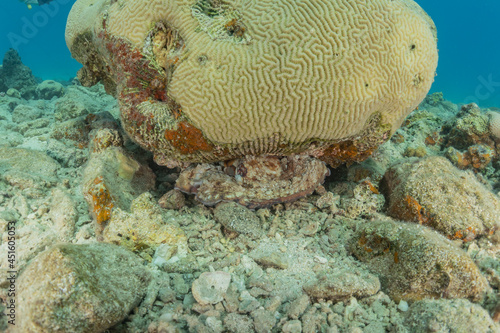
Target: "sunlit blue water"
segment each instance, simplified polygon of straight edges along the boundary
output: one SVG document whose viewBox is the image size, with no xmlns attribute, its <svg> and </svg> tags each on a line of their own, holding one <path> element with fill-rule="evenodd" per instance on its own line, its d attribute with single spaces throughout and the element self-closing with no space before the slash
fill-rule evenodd
<svg viewBox="0 0 500 333">
<path fill-rule="evenodd" d="M 498 22 L 500 15 L 500 0 L 467 1 L 463 0 L 416 0 L 433 18 L 438 28 L 440 59 L 436 80 L 431 91 L 443 91 L 446 98 L 458 103 L 474 101 L 483 106 L 500 106 L 500 26 Z M 59 79 L 66 80 L 74 76 L 80 65 L 72 59 L 64 41 L 65 20 L 74 0 L 54 0 L 51 4 L 40 7 L 34 6 L 32 10 L 28 10 L 27 6 L 17 0 L 0 0 L 0 58 L 10 46 L 16 48 L 21 55 L 23 62 L 31 68 L 36 76 L 46 79 Z"/>
<path fill-rule="evenodd" d="M 438 30 L 439 63 L 437 71 L 437 76 L 431 91 L 443 91 L 446 98 L 458 103 L 476 102 L 481 106 L 493 106 L 500 107 L 500 0 L 482 0 L 478 1 L 460 0 L 416 0 L 433 19 L 437 26 Z"/>
<path fill-rule="evenodd" d="M 35 76 L 47 79 L 61 79 L 66 80 L 75 76 L 75 72 L 81 67 L 72 57 L 66 46 L 64 37 L 66 18 L 75 0 L 55 0 L 50 5 L 34 6 L 30 11 L 26 5 L 18 0 L 0 0 L 0 55 L 3 59 L 3 54 L 11 47 L 17 49 L 24 63 L 31 68 Z"/>
</svg>

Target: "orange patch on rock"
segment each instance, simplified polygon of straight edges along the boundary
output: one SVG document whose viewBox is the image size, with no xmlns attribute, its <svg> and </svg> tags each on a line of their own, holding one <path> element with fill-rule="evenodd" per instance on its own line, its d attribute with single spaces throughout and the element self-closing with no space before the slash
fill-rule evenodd
<svg viewBox="0 0 500 333">
<path fill-rule="evenodd" d="M 377 235 L 371 235 L 368 239 L 364 233 L 358 240 L 358 244 L 362 249 L 368 253 L 373 253 L 375 255 L 387 254 L 391 252 L 391 244 L 389 240 L 385 238 L 381 237 Z"/>
<path fill-rule="evenodd" d="M 396 133 L 391 139 L 394 143 L 398 143 L 399 144 L 404 142 L 405 141 L 405 137 L 401 134 L 400 133 Z"/>
<path fill-rule="evenodd" d="M 177 130 L 165 130 L 165 139 L 167 140 L 177 149 L 183 154 L 189 154 L 193 153 L 197 151 L 211 151 L 213 147 L 204 137 L 200 129 L 197 128 L 186 122 L 179 122 Z"/>
<path fill-rule="evenodd" d="M 96 219 L 97 223 L 101 224 L 106 221 L 110 219 L 112 210 L 114 206 L 112 198 L 104 183 L 103 177 L 99 176 L 94 179 L 93 184 L 87 193 L 92 197 L 92 206 L 94 215 Z"/>
<path fill-rule="evenodd" d="M 469 146 L 468 150 L 463 153 L 459 151 L 454 152 L 456 160 L 456 166 L 461 169 L 465 169 L 471 167 L 477 170 L 481 170 L 487 167 L 496 155 L 493 149 L 490 149 L 490 147 L 482 145 Z"/>
<path fill-rule="evenodd" d="M 465 242 L 471 241 L 473 239 L 477 236 L 478 232 L 479 231 L 472 227 L 469 227 L 464 230 L 460 230 L 456 231 L 454 235 L 448 235 L 449 240 L 455 240 L 459 239 L 464 241 Z"/>
<path fill-rule="evenodd" d="M 359 162 L 364 160 L 370 156 L 375 148 L 368 148 L 368 146 L 366 150 L 361 150 L 357 147 L 353 141 L 348 140 L 334 144 L 324 150 L 323 155 L 318 158 L 327 163 L 332 167 L 335 168 L 345 163 L 348 165 L 352 164 L 354 162 Z"/>
<path fill-rule="evenodd" d="M 428 213 L 420 204 L 416 199 L 411 196 L 407 195 L 404 202 L 406 207 L 405 208 L 401 215 L 402 219 L 410 221 L 413 220 L 421 224 L 431 224 L 432 220 Z"/>
<path fill-rule="evenodd" d="M 366 180 L 361 183 L 361 184 L 366 185 L 372 193 L 376 194 L 380 194 L 378 190 L 369 180 Z"/>
<path fill-rule="evenodd" d="M 367 237 L 366 239 L 365 235 L 362 235 L 360 239 L 358 241 L 358 245 L 360 245 L 365 251 L 369 253 L 373 252 L 373 249 L 372 249 L 366 245 L 368 242 Z"/>
<path fill-rule="evenodd" d="M 425 144 L 429 146 L 430 145 L 434 145 L 436 144 L 436 140 L 431 136 L 427 136 L 425 140 Z"/>
</svg>

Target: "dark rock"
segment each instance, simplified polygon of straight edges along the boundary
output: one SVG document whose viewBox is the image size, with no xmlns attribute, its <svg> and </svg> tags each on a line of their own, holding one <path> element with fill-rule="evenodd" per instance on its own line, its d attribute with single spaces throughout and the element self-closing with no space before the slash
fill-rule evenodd
<svg viewBox="0 0 500 333">
<path fill-rule="evenodd" d="M 172 209 L 179 210 L 183 207 L 185 206 L 185 198 L 183 194 L 178 190 L 173 189 L 169 191 L 165 194 L 159 199 L 159 204 L 162 208 L 167 209 Z"/>
<path fill-rule="evenodd" d="M 0 91 L 6 92 L 10 88 L 14 88 L 18 90 L 24 99 L 33 99 L 36 95 L 36 91 L 37 83 L 36 79 L 33 75 L 31 69 L 23 64 L 19 55 L 14 49 L 10 49 L 5 55 L 3 61 L 3 66 L 0 72 Z"/>
<path fill-rule="evenodd" d="M 3 71 L 1 67 L 0 68 L 0 92 L 5 93 L 9 88 L 6 83 L 5 80 L 5 79 L 2 74 Z"/>
</svg>

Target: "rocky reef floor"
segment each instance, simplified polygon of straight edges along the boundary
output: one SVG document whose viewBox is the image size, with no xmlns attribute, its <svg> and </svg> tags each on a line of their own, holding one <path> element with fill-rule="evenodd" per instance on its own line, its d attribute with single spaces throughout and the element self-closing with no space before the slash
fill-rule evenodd
<svg viewBox="0 0 500 333">
<path fill-rule="evenodd" d="M 337 168 L 312 195 L 294 202 L 253 210 L 228 201 L 209 208 L 173 188 L 180 170 L 157 166 L 149 154 L 130 141 L 120 127 L 118 103 L 99 85 L 89 88 L 72 83 L 45 81 L 30 91 L 27 100 L 14 88 L 0 95 L 0 310 L 8 315 L 0 318 L 0 331 L 15 332 L 445 332 L 500 332 L 500 146 L 498 109 L 481 109 L 476 105 L 456 105 L 444 99 L 441 93 L 429 95 L 397 132 L 364 163 Z"/>
</svg>

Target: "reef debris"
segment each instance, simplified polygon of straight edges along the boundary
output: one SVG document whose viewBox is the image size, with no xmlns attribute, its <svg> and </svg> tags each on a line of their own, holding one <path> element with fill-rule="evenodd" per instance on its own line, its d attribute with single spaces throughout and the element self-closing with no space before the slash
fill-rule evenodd
<svg viewBox="0 0 500 333">
<path fill-rule="evenodd" d="M 475 178 L 473 174 L 456 169 L 445 157 L 434 156 L 418 160 L 412 160 L 394 165 L 385 174 L 381 187 L 386 195 L 388 201 L 387 214 L 392 217 L 429 226 L 451 239 L 460 239 L 468 242 L 480 235 L 491 234 L 500 227 L 500 200 Z"/>
<path fill-rule="evenodd" d="M 358 259 L 367 264 L 370 271 L 375 273 L 379 276 L 382 283 L 382 290 L 396 300 L 414 301 L 429 298 L 467 298 L 474 301 L 481 301 L 490 286 L 472 259 L 462 250 L 457 247 L 450 241 L 432 229 L 420 225 L 386 220 L 380 220 L 358 225 L 356 233 L 351 241 L 350 250 Z"/>
</svg>

